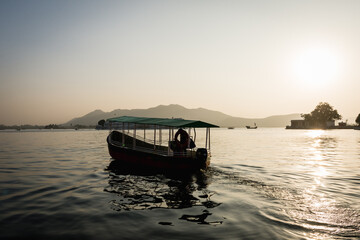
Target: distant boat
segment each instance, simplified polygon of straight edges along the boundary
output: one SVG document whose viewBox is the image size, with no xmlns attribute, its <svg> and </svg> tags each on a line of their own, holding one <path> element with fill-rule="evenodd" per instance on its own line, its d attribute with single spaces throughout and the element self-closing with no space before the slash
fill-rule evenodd
<svg viewBox="0 0 360 240">
<path fill-rule="evenodd" d="M 228 127 L 228 129 L 234 129 L 234 127 Z"/>
<path fill-rule="evenodd" d="M 257 126 L 255 122 L 253 127 L 249 126 L 246 126 L 247 129 L 257 129 Z"/>
<path fill-rule="evenodd" d="M 219 127 L 205 122 L 193 120 L 158 118 L 147 118 L 123 116 L 119 117 L 111 118 L 107 120 L 110 124 L 120 123 L 123 129 L 119 131 L 112 131 L 107 138 L 108 148 L 110 156 L 115 160 L 120 162 L 122 166 L 136 169 L 162 171 L 168 172 L 169 171 L 181 172 L 191 170 L 198 170 L 207 167 L 210 163 L 210 128 Z M 196 133 L 195 128 L 206 128 L 205 146 L 197 148 L 195 144 L 196 138 Z M 146 129 L 152 129 L 154 133 L 153 139 L 146 139 Z M 161 141 L 162 131 L 168 130 L 168 140 Z M 140 130 L 136 128 L 141 128 L 144 132 L 144 137 L 136 135 Z M 194 140 L 190 135 L 191 130 L 194 130 Z M 129 133 L 131 127 L 134 133 Z M 178 130 L 174 136 L 174 129 Z M 161 142 L 165 143 L 165 145 L 161 145 Z M 127 126 L 127 131 L 124 130 Z M 188 131 L 183 130 L 188 128 Z"/>
</svg>

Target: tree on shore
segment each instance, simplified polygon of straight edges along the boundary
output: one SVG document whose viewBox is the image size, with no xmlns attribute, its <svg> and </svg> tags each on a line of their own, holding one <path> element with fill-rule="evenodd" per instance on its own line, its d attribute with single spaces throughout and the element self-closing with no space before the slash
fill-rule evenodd
<svg viewBox="0 0 360 240">
<path fill-rule="evenodd" d="M 355 121 L 359 126 L 360 124 L 360 113 L 359 113 Z"/>
<path fill-rule="evenodd" d="M 43 128 L 48 129 L 59 129 L 60 127 L 58 125 L 54 124 L 51 124 L 47 125 Z"/>
<path fill-rule="evenodd" d="M 338 113 L 336 109 L 335 109 L 328 103 L 324 102 L 320 102 L 312 112 L 308 114 L 301 114 L 301 117 L 303 117 L 305 121 L 309 122 L 312 126 L 319 125 L 325 127 L 326 127 L 326 122 L 331 121 L 338 120 L 342 119 L 342 116 Z"/>
</svg>

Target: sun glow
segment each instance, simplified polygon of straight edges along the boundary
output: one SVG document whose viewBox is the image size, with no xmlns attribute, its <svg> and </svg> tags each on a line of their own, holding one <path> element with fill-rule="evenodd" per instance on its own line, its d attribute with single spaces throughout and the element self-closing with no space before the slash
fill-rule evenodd
<svg viewBox="0 0 360 240">
<path fill-rule="evenodd" d="M 323 87 L 335 81 L 339 73 L 339 62 L 338 58 L 334 52 L 327 48 L 323 47 L 312 47 L 305 50 L 298 54 L 294 62 L 294 71 L 297 78 L 300 84 L 312 87 Z"/>
</svg>

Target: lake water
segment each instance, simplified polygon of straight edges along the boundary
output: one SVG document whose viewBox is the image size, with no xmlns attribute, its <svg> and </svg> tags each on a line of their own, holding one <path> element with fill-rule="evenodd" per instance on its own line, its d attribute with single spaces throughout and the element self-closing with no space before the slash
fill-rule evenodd
<svg viewBox="0 0 360 240">
<path fill-rule="evenodd" d="M 135 175 L 108 168 L 111 161 L 107 150 L 106 139 L 108 131 L 13 131 L 0 131 L 0 239 L 206 239 L 360 239 L 360 131 L 350 130 L 292 130 L 264 128 L 249 130 L 245 129 L 213 129 L 211 133 L 212 158 L 210 167 L 207 171 L 180 178 L 161 175 Z"/>
</svg>

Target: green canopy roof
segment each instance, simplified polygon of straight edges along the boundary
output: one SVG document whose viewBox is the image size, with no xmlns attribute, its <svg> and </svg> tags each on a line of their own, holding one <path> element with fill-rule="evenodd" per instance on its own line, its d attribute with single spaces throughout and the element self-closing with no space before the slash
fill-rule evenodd
<svg viewBox="0 0 360 240">
<path fill-rule="evenodd" d="M 140 124 L 151 125 L 155 125 L 171 127 L 181 128 L 192 127 L 197 128 L 201 128 L 220 127 L 218 126 L 205 122 L 194 120 L 186 120 L 179 118 L 175 118 L 171 119 L 167 118 L 149 118 L 139 117 L 123 116 L 121 117 L 117 117 L 108 119 L 106 120 L 110 122 L 131 123 Z"/>
</svg>

